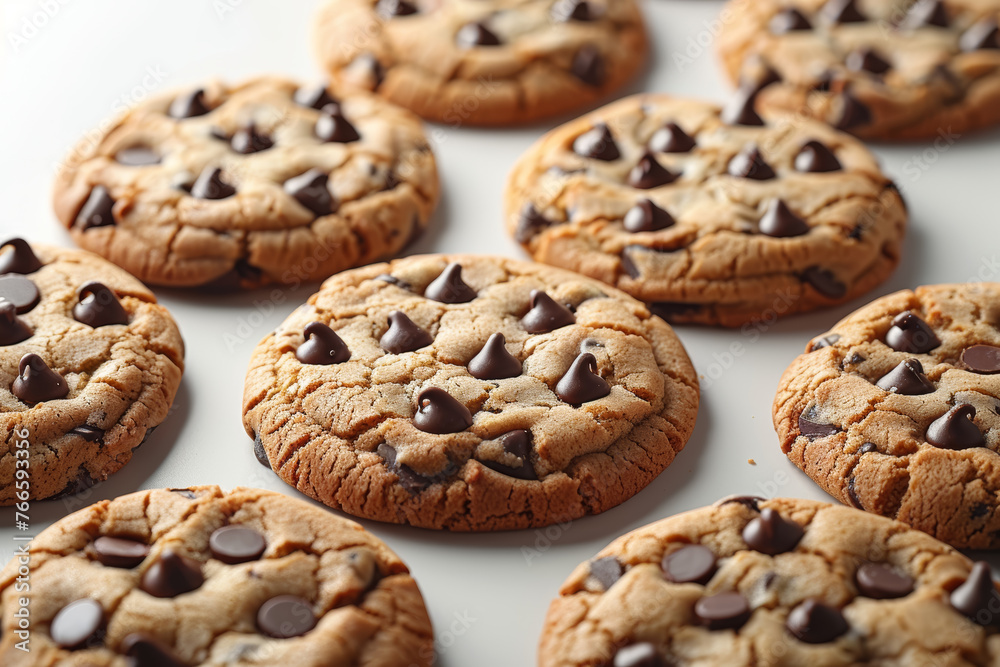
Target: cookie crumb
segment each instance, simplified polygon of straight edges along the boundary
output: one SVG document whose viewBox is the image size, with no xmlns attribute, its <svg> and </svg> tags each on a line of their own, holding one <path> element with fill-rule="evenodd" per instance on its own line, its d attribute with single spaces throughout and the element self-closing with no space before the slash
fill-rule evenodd
<svg viewBox="0 0 1000 667">
<path fill-rule="evenodd" d="M 748 464 L 756 466 L 756 462 L 755 459 L 751 458 L 748 458 L 747 460 Z"/>
</svg>

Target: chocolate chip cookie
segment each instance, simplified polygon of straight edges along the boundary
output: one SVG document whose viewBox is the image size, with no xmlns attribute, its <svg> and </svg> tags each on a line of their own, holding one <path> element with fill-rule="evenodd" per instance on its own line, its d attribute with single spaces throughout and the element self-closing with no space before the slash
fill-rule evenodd
<svg viewBox="0 0 1000 667">
<path fill-rule="evenodd" d="M 672 321 L 736 326 L 841 303 L 870 290 L 886 278 L 898 262 L 908 213 L 897 188 L 880 170 L 875 157 L 859 141 L 820 122 L 768 111 L 757 114 L 751 98 L 736 97 L 725 109 L 703 102 L 649 94 L 624 99 L 556 129 L 541 139 L 519 160 L 509 179 L 505 201 L 508 231 L 539 261 L 583 272 L 649 302 L 654 312 Z"/>
<path fill-rule="evenodd" d="M 259 345 L 252 356 L 244 390 L 244 424 L 260 460 L 295 488 L 330 506 L 369 519 L 460 531 L 513 529 L 548 525 L 607 510 L 633 496 L 668 466 L 692 433 L 698 405 L 698 380 L 685 351 L 673 331 L 642 304 L 599 282 L 549 267 L 493 257 L 463 256 L 418 256 L 336 275 Z"/>
<path fill-rule="evenodd" d="M 126 272 L 91 253 L 29 243 L 15 237 L 0 245 L 0 432 L 6 434 L 0 449 L 0 506 L 81 491 L 122 468 L 150 431 L 165 420 L 180 383 L 183 367 L 184 345 L 173 318 L 146 287 Z"/>
<path fill-rule="evenodd" d="M 804 665 L 981 666 L 1000 664 L 1000 595 L 986 562 L 974 563 L 950 547 L 903 524 L 848 508 L 805 500 L 738 498 L 655 522 L 618 539 L 573 572 L 550 607 L 539 649 L 539 667 L 658 667 L 700 665 L 799 667 Z"/>
<path fill-rule="evenodd" d="M 240 488 L 226 494 L 216 486 L 145 491 L 98 503 L 65 518 L 43 532 L 30 544 L 30 592 L 18 587 L 18 556 L 0 574 L 0 604 L 3 614 L 0 660 L 6 667 L 46 665 L 193 667 L 199 665 L 255 665 L 420 667 L 430 665 L 433 652 L 431 624 L 420 592 L 404 563 L 380 541 L 358 525 L 304 502 L 266 491 Z M 18 608 L 30 608 L 30 654 L 19 650 Z"/>
<path fill-rule="evenodd" d="M 218 82 L 149 99 L 81 142 L 66 159 L 56 179 L 54 197 L 55 213 L 80 245 L 102 255 L 149 283 L 176 286 L 210 285 L 221 289 L 252 288 L 269 283 L 298 284 L 377 260 L 397 252 L 425 227 L 440 193 L 435 161 L 418 118 L 369 94 L 335 98 L 323 87 L 306 87 L 278 78 L 260 78 L 232 88 Z"/>
<path fill-rule="evenodd" d="M 827 333 L 813 340 L 782 376 L 772 414 L 783 450 L 789 458 L 834 497 L 853 506 L 903 521 L 957 547 L 1000 549 L 1000 308 L 1000 282 L 919 287 L 880 298 L 841 321 Z"/>
<path fill-rule="evenodd" d="M 339 92 L 372 91 L 431 120 L 457 125 L 510 125 L 585 107 L 621 87 L 643 63 L 648 47 L 642 15 L 635 0 L 329 0 L 323 4 L 315 24 L 314 39 L 321 64 L 330 74 L 333 88 Z"/>
<path fill-rule="evenodd" d="M 1000 123 L 1000 1 L 988 0 L 735 0 L 728 5 L 717 44 L 724 65 L 732 80 L 739 82 L 742 95 L 758 96 L 758 110 L 781 110 L 820 119 L 863 138 L 887 140 L 953 139 L 966 132 Z"/>
</svg>

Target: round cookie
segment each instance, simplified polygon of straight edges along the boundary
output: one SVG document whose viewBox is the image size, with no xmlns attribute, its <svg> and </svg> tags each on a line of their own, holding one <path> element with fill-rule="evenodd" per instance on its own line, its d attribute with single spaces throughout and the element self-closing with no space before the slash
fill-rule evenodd
<svg viewBox="0 0 1000 667">
<path fill-rule="evenodd" d="M 72 493 L 86 488 L 124 467 L 148 434 L 167 417 L 182 377 L 184 345 L 174 320 L 149 290 L 131 275 L 93 254 L 11 239 L 0 245 L 0 431 L 7 435 L 0 449 L 0 506 Z"/>
<path fill-rule="evenodd" d="M 643 65 L 648 47 L 642 13 L 634 0 L 378 0 L 328 0 L 322 5 L 313 31 L 320 64 L 329 72 L 335 91 L 372 91 L 425 117 L 451 125 L 512 125 L 585 107 L 621 87 Z"/>
<path fill-rule="evenodd" d="M 903 524 L 845 507 L 797 499 L 736 498 L 649 524 L 614 541 L 592 560 L 577 567 L 549 608 L 539 648 L 539 667 L 683 667 L 691 665 L 759 666 L 778 667 L 872 665 L 883 667 L 996 665 L 1000 659 L 1000 596 L 986 563 L 975 564 L 956 550 Z"/>
<path fill-rule="evenodd" d="M 752 100 L 738 97 L 724 109 L 703 102 L 651 94 L 629 97 L 551 131 L 522 156 L 510 175 L 505 199 L 508 231 L 536 260 L 582 272 L 649 302 L 653 311 L 671 321 L 736 326 L 841 303 L 870 290 L 886 278 L 898 262 L 908 214 L 898 189 L 880 170 L 875 157 L 861 142 L 824 124 L 793 116 L 754 112 Z"/>
<path fill-rule="evenodd" d="M 233 667 L 255 665 L 420 667 L 432 664 L 433 633 L 423 599 L 405 564 L 383 543 L 357 524 L 301 501 L 258 489 L 239 488 L 227 493 L 212 485 L 194 488 L 144 491 L 96 504 L 64 518 L 40 534 L 30 545 L 30 593 L 17 588 L 19 559 L 12 560 L 0 574 L 0 604 L 3 610 L 0 662 L 9 667 L 47 664 L 119 667 L 126 665 L 169 667 L 229 665 Z M 30 654 L 19 650 L 17 609 L 30 607 Z"/>
<path fill-rule="evenodd" d="M 233 88 L 214 81 L 200 88 L 153 97 L 79 143 L 63 163 L 53 188 L 55 212 L 78 244 L 108 258 L 148 283 L 175 286 L 211 285 L 220 289 L 253 288 L 269 283 L 300 284 L 395 254 L 425 227 L 440 193 L 435 161 L 418 118 L 369 94 L 335 100 L 324 87 L 301 88 L 294 82 L 276 78 L 258 78 Z"/>
<path fill-rule="evenodd" d="M 846 504 L 903 521 L 957 547 L 1000 549 L 1000 374 L 1000 283 L 972 283 L 921 287 L 880 298 L 839 322 L 824 336 L 814 339 L 783 375 L 774 402 L 773 419 L 784 453 L 829 493 Z"/>
<path fill-rule="evenodd" d="M 740 83 L 742 95 L 751 95 L 762 86 L 757 103 L 760 110 L 781 110 L 815 118 L 867 139 L 890 140 L 936 139 L 951 144 L 962 134 L 1000 123 L 1000 0 L 740 0 L 729 3 L 717 44 L 723 64 L 731 79 Z"/>
<path fill-rule="evenodd" d="M 335 275 L 257 347 L 251 358 L 244 394 L 244 425 L 262 462 L 297 489 L 330 506 L 367 519 L 462 531 L 516 529 L 549 525 L 604 511 L 625 501 L 656 477 L 684 446 L 693 429 L 698 405 L 698 380 L 685 351 L 670 327 L 628 296 L 581 275 L 492 256 L 418 256 Z"/>
</svg>

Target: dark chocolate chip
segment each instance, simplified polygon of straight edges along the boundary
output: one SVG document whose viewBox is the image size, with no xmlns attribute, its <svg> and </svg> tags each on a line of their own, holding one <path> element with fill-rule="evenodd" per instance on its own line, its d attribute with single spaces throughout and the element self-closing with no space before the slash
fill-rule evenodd
<svg viewBox="0 0 1000 667">
<path fill-rule="evenodd" d="M 959 450 L 986 446 L 983 434 L 977 425 L 972 421 L 976 414 L 976 408 L 970 404 L 964 403 L 952 408 L 942 416 L 930 424 L 927 430 L 926 439 L 933 446 L 944 449 Z"/>
<path fill-rule="evenodd" d="M 33 281 L 21 275 L 15 274 L 0 276 L 0 301 L 6 301 L 13 305 L 18 314 L 23 314 L 33 309 L 40 302 L 40 292 Z"/>
<path fill-rule="evenodd" d="M 795 31 L 806 31 L 812 29 L 812 25 L 804 15 L 798 10 L 789 6 L 773 17 L 769 24 L 769 29 L 773 34 L 780 35 Z"/>
<path fill-rule="evenodd" d="M 628 276 L 634 279 L 638 279 L 641 275 L 641 271 L 632 258 L 632 253 L 637 251 L 640 252 L 646 251 L 645 246 L 637 245 L 629 245 L 623 250 L 620 258 L 622 269 Z"/>
<path fill-rule="evenodd" d="M 273 147 L 274 143 L 269 136 L 258 131 L 254 122 L 249 122 L 234 134 L 231 140 L 231 146 L 234 151 L 241 154 L 251 154 L 263 151 Z"/>
<path fill-rule="evenodd" d="M 292 178 L 284 183 L 284 189 L 286 193 L 295 199 L 303 206 L 318 216 L 330 215 L 335 207 L 334 199 L 328 187 L 329 175 L 318 169 L 310 169 L 302 174 Z"/>
<path fill-rule="evenodd" d="M 188 667 L 176 657 L 171 649 L 154 638 L 143 633 L 133 633 L 126 636 L 122 642 L 121 649 L 124 654 L 130 657 L 129 667 Z"/>
<path fill-rule="evenodd" d="M 810 343 L 808 350 L 810 352 L 823 348 L 832 346 L 838 342 L 841 338 L 840 334 L 834 333 L 817 339 Z"/>
<path fill-rule="evenodd" d="M 633 188 L 642 189 L 650 189 L 670 184 L 677 180 L 680 176 L 661 166 L 651 153 L 646 153 L 639 160 L 635 167 L 631 168 L 628 178 L 628 182 Z"/>
<path fill-rule="evenodd" d="M 98 561 L 108 567 L 130 569 L 138 566 L 149 555 L 149 547 L 144 543 L 130 539 L 106 536 L 100 536 L 92 544 Z"/>
<path fill-rule="evenodd" d="M 845 296 L 847 292 L 847 287 L 829 270 L 817 266 L 813 266 L 808 268 L 802 273 L 801 278 L 823 296 L 832 299 L 839 299 Z"/>
<path fill-rule="evenodd" d="M 890 329 L 886 332 L 885 343 L 894 350 L 916 354 L 926 353 L 938 347 L 942 343 L 927 323 L 911 311 L 906 311 L 893 318 Z"/>
<path fill-rule="evenodd" d="M 201 564 L 195 560 L 182 555 L 167 547 L 143 574 L 140 585 L 141 590 L 155 597 L 162 598 L 173 598 L 185 593 L 198 589 L 204 582 Z"/>
<path fill-rule="evenodd" d="M 101 604 L 95 600 L 88 598 L 84 598 L 71 603 L 60 610 L 52 620 L 50 627 L 50 635 L 55 644 L 62 648 L 71 650 L 83 647 L 89 642 L 99 637 L 104 621 L 104 610 Z"/>
<path fill-rule="evenodd" d="M 856 478 L 852 476 L 848 478 L 847 493 L 852 506 L 857 509 L 864 510 L 864 505 L 857 493 L 856 488 Z"/>
<path fill-rule="evenodd" d="M 265 450 L 259 434 L 256 434 L 254 440 L 253 448 L 255 457 L 260 464 L 268 469 L 272 469 L 270 461 Z"/>
<path fill-rule="evenodd" d="M 908 11 L 900 26 L 905 29 L 915 29 L 928 26 L 948 27 L 950 23 L 947 11 L 942 0 L 918 0 Z"/>
<path fill-rule="evenodd" d="M 304 635 L 316 626 L 317 620 L 309 601 L 301 597 L 290 595 L 282 595 L 270 599 L 261 606 L 257 613 L 257 628 L 266 636 L 278 639 L 286 639 Z"/>
<path fill-rule="evenodd" d="M 417 398 L 417 411 L 413 419 L 414 425 L 421 431 L 436 434 L 445 434 L 463 431 L 471 426 L 473 422 L 473 418 L 468 408 L 443 389 L 436 387 L 429 387 L 420 392 Z"/>
<path fill-rule="evenodd" d="M 222 168 L 214 167 L 206 167 L 201 173 L 191 188 L 190 193 L 193 197 L 209 200 L 223 200 L 236 194 L 236 188 L 222 179 Z"/>
<path fill-rule="evenodd" d="M 866 442 L 860 447 L 859 452 L 862 454 L 877 452 L 878 450 L 877 445 L 871 442 Z"/>
<path fill-rule="evenodd" d="M 497 35 L 490 30 L 483 24 L 479 22 L 472 22 L 464 25 L 459 29 L 456 35 L 456 43 L 463 48 L 470 48 L 488 46 L 498 46 L 502 43 Z"/>
<path fill-rule="evenodd" d="M 86 202 L 81 209 L 74 223 L 76 227 L 83 232 L 92 228 L 115 225 L 116 221 L 113 212 L 115 203 L 105 186 L 97 185 L 92 190 Z"/>
<path fill-rule="evenodd" d="M 583 83 L 593 87 L 599 87 L 603 85 L 606 79 L 606 67 L 604 57 L 598 48 L 587 43 L 576 52 L 571 63 L 570 72 Z"/>
<path fill-rule="evenodd" d="M 627 212 L 622 223 L 626 230 L 633 233 L 658 231 L 675 225 L 675 219 L 666 211 L 648 199 L 643 199 Z"/>
<path fill-rule="evenodd" d="M 559 328 L 576 323 L 575 315 L 567 308 L 554 300 L 541 290 L 531 290 L 530 299 L 531 308 L 521 321 L 521 325 L 528 333 L 537 334 L 547 333 Z"/>
<path fill-rule="evenodd" d="M 294 95 L 294 101 L 298 104 L 305 107 L 320 110 L 331 104 L 338 104 L 337 100 L 330 95 L 326 85 L 321 84 L 310 88 L 301 88 L 296 91 Z"/>
<path fill-rule="evenodd" d="M 257 531 L 246 527 L 235 525 L 228 525 L 217 529 L 210 535 L 209 546 L 213 556 L 218 560 L 228 564 L 236 564 L 258 560 L 267 548 L 265 538 Z"/>
<path fill-rule="evenodd" d="M 572 146 L 575 153 L 583 157 L 605 161 L 613 161 L 620 158 L 620 152 L 608 126 L 603 123 L 599 123 L 586 132 L 575 139 Z"/>
<path fill-rule="evenodd" d="M 725 592 L 699 599 L 695 604 L 694 611 L 701 624 L 712 630 L 737 629 L 741 627 L 749 620 L 751 613 L 749 602 L 742 594 L 734 592 Z"/>
<path fill-rule="evenodd" d="M 506 350 L 506 338 L 500 333 L 495 333 L 489 337 L 487 342 L 477 355 L 470 360 L 467 367 L 470 374 L 477 379 L 486 380 L 495 380 L 515 377 L 520 375 L 522 371 L 522 365 L 520 361 Z"/>
<path fill-rule="evenodd" d="M 97 427 L 84 424 L 76 427 L 69 431 L 69 434 L 78 436 L 89 442 L 101 442 L 106 432 L 104 429 Z"/>
<path fill-rule="evenodd" d="M 330 104 L 321 109 L 321 114 L 315 125 L 315 134 L 321 141 L 332 143 L 350 143 L 360 140 L 360 136 L 356 129 L 346 118 L 342 113 L 339 104 Z"/>
<path fill-rule="evenodd" d="M 847 365 L 857 365 L 865 361 L 866 359 L 864 356 L 854 351 L 849 358 L 843 362 Z"/>
<path fill-rule="evenodd" d="M 577 21 L 586 22 L 593 21 L 598 18 L 598 14 L 587 0 L 558 0 L 552 7 L 550 11 L 550 15 L 553 20 L 559 22 Z"/>
<path fill-rule="evenodd" d="M 531 443 L 532 438 L 530 430 L 515 430 L 506 433 L 498 438 L 505 452 L 514 456 L 522 461 L 522 465 L 516 468 L 498 462 L 481 460 L 482 464 L 495 471 L 513 478 L 525 480 L 537 480 L 537 475 L 530 461 Z"/>
<path fill-rule="evenodd" d="M 867 562 L 861 565 L 858 569 L 855 577 L 857 586 L 861 594 L 872 599 L 894 599 L 908 596 L 914 589 L 914 580 L 910 577 L 899 572 L 887 564 Z"/>
<path fill-rule="evenodd" d="M 889 71 L 892 67 L 891 63 L 884 58 L 873 49 L 869 48 L 862 48 L 852 52 L 847 56 L 846 63 L 848 69 L 857 72 L 867 72 L 878 75 L 881 75 Z"/>
<path fill-rule="evenodd" d="M 138 145 L 118 151 L 115 156 L 115 160 L 120 164 L 127 166 L 146 166 L 159 164 L 162 161 L 160 155 L 152 149 L 146 146 Z"/>
<path fill-rule="evenodd" d="M 205 91 L 202 89 L 198 89 L 176 98 L 171 104 L 169 110 L 169 114 L 172 118 L 179 119 L 183 119 L 201 116 L 209 113 L 210 109 L 207 104 L 205 97 Z"/>
<path fill-rule="evenodd" d="M 561 400 L 574 405 L 579 405 L 602 398 L 610 394 L 611 390 L 609 383 L 597 373 L 597 364 L 596 357 L 590 353 L 582 353 L 574 360 L 566 373 L 559 381 L 556 386 L 556 393 Z"/>
<path fill-rule="evenodd" d="M 842 170 L 842 165 L 831 150 L 824 144 L 816 140 L 810 140 L 802 146 L 795 159 L 795 167 L 797 171 L 808 173 L 824 173 Z"/>
<path fill-rule="evenodd" d="M 829 0 L 822 8 L 821 13 L 827 21 L 837 24 L 863 22 L 867 20 L 861 13 L 856 5 L 856 0 Z"/>
<path fill-rule="evenodd" d="M 835 425 L 818 421 L 818 414 L 815 406 L 807 412 L 802 413 L 798 420 L 800 435 L 813 439 L 830 436 L 843 430 Z"/>
<path fill-rule="evenodd" d="M 100 282 L 92 281 L 82 285 L 78 291 L 78 303 L 74 306 L 73 313 L 75 320 L 94 328 L 112 325 L 128 325 L 128 315 L 122 306 L 115 292 Z"/>
<path fill-rule="evenodd" d="M 819 92 L 830 92 L 834 89 L 834 85 L 839 79 L 839 73 L 831 69 L 824 69 L 817 77 L 811 86 L 811 90 Z"/>
<path fill-rule="evenodd" d="M 553 222 L 545 217 L 531 202 L 524 204 L 519 214 L 517 227 L 515 233 L 515 238 L 519 243 L 526 244 L 539 233 L 553 224 Z"/>
<path fill-rule="evenodd" d="M 786 622 L 786 626 L 790 633 L 802 642 L 813 644 L 829 643 L 848 632 L 850 627 L 848 623 L 839 610 L 823 603 L 816 599 L 809 599 L 792 609 Z"/>
<path fill-rule="evenodd" d="M 389 274 L 380 274 L 373 279 L 397 286 L 402 289 L 407 290 L 412 289 L 409 283 Z"/>
<path fill-rule="evenodd" d="M 29 244 L 21 238 L 12 238 L 0 245 L 0 250 L 9 249 L 6 253 L 0 255 L 0 275 L 7 274 L 29 274 L 38 271 L 43 265 L 34 253 Z"/>
<path fill-rule="evenodd" d="M 196 499 L 198 497 L 192 489 L 188 488 L 169 488 L 168 491 L 175 494 L 179 495 L 187 499 L 192 500 Z"/>
<path fill-rule="evenodd" d="M 63 377 L 48 367 L 41 357 L 34 353 L 30 353 L 23 356 L 20 361 L 18 375 L 13 382 L 11 390 L 16 397 L 24 403 L 35 404 L 40 402 L 64 398 L 69 392 L 68 385 Z"/>
<path fill-rule="evenodd" d="M 899 364 L 891 371 L 876 382 L 876 386 L 887 391 L 893 391 L 898 394 L 907 395 L 921 395 L 934 392 L 936 388 L 932 382 L 924 375 L 922 364 L 916 359 L 907 359 Z"/>
<path fill-rule="evenodd" d="M 744 85 L 739 88 L 730 101 L 721 112 L 721 120 L 728 125 L 760 127 L 766 125 L 764 121 L 758 114 L 755 109 L 756 98 L 759 91 L 758 87 Z"/>
<path fill-rule="evenodd" d="M 431 282 L 425 290 L 424 297 L 443 303 L 453 304 L 469 302 L 476 298 L 477 292 L 462 280 L 462 265 L 453 262 L 447 265 L 440 275 Z"/>
<path fill-rule="evenodd" d="M 384 80 L 386 75 L 386 69 L 373 53 L 367 52 L 359 55 L 352 61 L 349 67 L 352 70 L 364 70 L 371 78 L 371 90 L 377 90 Z"/>
<path fill-rule="evenodd" d="M 696 583 L 704 585 L 710 581 L 717 568 L 717 559 L 715 554 L 705 546 L 699 545 L 688 545 L 665 556 L 662 561 L 662 569 L 667 580 L 676 583 Z"/>
<path fill-rule="evenodd" d="M 746 147 L 729 162 L 728 171 L 731 176 L 755 180 L 767 180 L 774 179 L 776 175 L 773 169 L 764 159 L 757 146 L 751 144 Z"/>
<path fill-rule="evenodd" d="M 969 28 L 961 35 L 959 44 L 962 51 L 969 52 L 987 49 L 996 49 L 1000 48 L 1000 29 L 995 19 L 987 18 L 983 18 Z"/>
<path fill-rule="evenodd" d="M 983 503 L 978 503 L 972 507 L 969 513 L 971 519 L 977 519 L 981 518 L 990 512 L 990 507 Z"/>
<path fill-rule="evenodd" d="M 719 506 L 724 506 L 730 504 L 740 504 L 754 512 L 759 512 L 760 510 L 759 504 L 765 500 L 763 497 L 755 496 L 735 496 L 724 500 L 719 503 Z"/>
<path fill-rule="evenodd" d="M 794 550 L 804 535 L 804 530 L 797 522 L 783 518 L 776 510 L 769 508 L 763 508 L 760 516 L 750 521 L 745 527 L 742 533 L 743 540 L 753 549 L 764 554 L 774 555 Z"/>
<path fill-rule="evenodd" d="M 769 205 L 764 215 L 759 222 L 759 232 L 772 237 L 781 238 L 794 237 L 804 235 L 810 231 L 809 225 L 792 211 L 782 199 L 773 199 Z"/>
<path fill-rule="evenodd" d="M 675 123 L 671 122 L 657 130 L 652 136 L 647 146 L 650 151 L 666 153 L 688 153 L 696 147 L 696 141 L 690 136 L 679 126 Z"/>
<path fill-rule="evenodd" d="M 973 372 L 983 374 L 991 374 L 1000 373 L 1000 347 L 988 345 L 975 345 L 965 349 L 961 355 L 961 360 L 967 369 Z"/>
<path fill-rule="evenodd" d="M 415 472 L 408 466 L 397 462 L 397 454 L 396 449 L 386 443 L 382 443 L 376 448 L 376 452 L 384 461 L 386 466 L 392 473 L 396 474 L 399 484 L 407 491 L 411 493 L 415 493 L 423 490 L 431 484 L 431 480 Z"/>
<path fill-rule="evenodd" d="M 387 18 L 405 16 L 409 16 L 418 13 L 418 8 L 412 3 L 405 0 L 379 0 L 376 6 L 376 13 L 383 18 Z"/>
<path fill-rule="evenodd" d="M 870 109 L 847 91 L 844 91 L 841 95 L 842 103 L 840 115 L 835 125 L 838 129 L 846 130 L 869 124 L 872 120 L 872 115 Z"/>
<path fill-rule="evenodd" d="M 386 351 L 393 354 L 400 354 L 413 351 L 429 345 L 433 342 L 433 338 L 430 334 L 415 323 L 402 311 L 394 311 L 388 315 L 389 328 L 381 338 L 379 344 Z"/>
<path fill-rule="evenodd" d="M 351 353 L 347 345 L 338 334 L 327 325 L 320 322 L 311 322 L 304 329 L 305 342 L 296 349 L 296 358 L 304 364 L 315 365 L 328 365 L 346 362 L 351 358 Z"/>
<path fill-rule="evenodd" d="M 971 620 L 982 626 L 998 625 L 998 612 L 1000 612 L 1000 595 L 993 580 L 989 564 L 984 561 L 978 561 L 974 566 L 968 578 L 950 594 L 950 605 Z"/>
<path fill-rule="evenodd" d="M 18 317 L 16 305 L 5 299 L 0 298 L 0 346 L 6 346 L 15 344 L 23 341 L 32 336 L 33 333 L 30 327 L 22 320 Z"/>
<path fill-rule="evenodd" d="M 621 648 L 616 654 L 610 667 L 667 667 L 667 663 L 660 657 L 655 646 L 651 643 L 647 642 L 641 642 Z"/>
<path fill-rule="evenodd" d="M 605 590 L 609 589 L 620 579 L 624 572 L 624 569 L 620 561 L 614 555 L 593 560 L 589 563 L 590 576 L 600 583 Z"/>
</svg>

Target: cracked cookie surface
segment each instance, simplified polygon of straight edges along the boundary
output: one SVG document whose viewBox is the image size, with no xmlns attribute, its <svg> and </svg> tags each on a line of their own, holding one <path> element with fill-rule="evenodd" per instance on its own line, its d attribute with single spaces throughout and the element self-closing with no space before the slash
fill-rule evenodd
<svg viewBox="0 0 1000 667">
<path fill-rule="evenodd" d="M 1000 596 L 985 564 L 975 564 L 954 549 L 903 524 L 848 508 L 804 500 L 739 498 L 664 519 L 622 536 L 573 572 L 550 607 L 539 647 L 539 667 L 746 667 L 766 665 L 772 667 L 867 665 L 882 667 L 991 666 L 1000 662 L 1000 634 L 996 623 L 997 613 L 978 608 L 995 602 L 1000 610 Z"/>
<path fill-rule="evenodd" d="M 1000 549 L 1000 368 L 1000 283 L 974 283 L 927 286 L 886 296 L 853 313 L 811 343 L 783 374 L 774 402 L 773 419 L 784 453 L 829 493 L 846 504 L 901 520 L 957 547 Z"/>
<path fill-rule="evenodd" d="M 766 83 L 757 100 L 761 109 L 791 111 L 823 120 L 866 139 L 901 140 L 939 139 L 952 144 L 961 134 L 1000 123 L 1000 43 L 997 26 L 1000 4 L 997 0 L 762 0 L 730 3 L 717 45 L 729 78 L 751 88 Z"/>
<path fill-rule="evenodd" d="M 95 136 L 84 138 L 65 160 L 53 187 L 56 214 L 80 246 L 109 258 L 148 283 L 176 286 L 211 285 L 222 289 L 253 288 L 267 283 L 300 284 L 393 255 L 424 229 L 440 194 L 436 165 L 418 117 L 369 94 L 336 99 L 322 87 L 305 87 L 281 78 L 259 78 L 234 87 L 212 81 L 202 87 L 160 95 L 136 106 Z"/>
<path fill-rule="evenodd" d="M 126 464 L 150 431 L 165 420 L 182 378 L 184 345 L 173 318 L 144 285 L 121 269 L 88 252 L 60 248 L 13 239 L 0 247 L 0 430 L 6 435 L 0 447 L 0 505 L 76 492 L 106 478 Z M 26 486 L 22 476 L 24 469 L 30 476 Z"/>
<path fill-rule="evenodd" d="M 510 175 L 505 198 L 507 231 L 538 261 L 575 270 L 601 280 L 651 304 L 653 311 L 671 321 L 736 326 L 840 303 L 864 293 L 883 281 L 897 264 L 908 215 L 896 186 L 882 173 L 874 156 L 861 142 L 820 122 L 774 113 L 756 114 L 750 98 L 738 98 L 724 110 L 708 103 L 652 94 L 629 97 L 551 131 L 522 156 Z"/>
<path fill-rule="evenodd" d="M 648 48 L 643 19 L 636 1 L 627 0 L 328 0 L 321 8 L 314 27 L 314 40 L 321 65 L 329 72 L 335 90 L 370 90 L 431 120 L 457 125 L 508 125 L 521 123 L 587 106 L 621 87 L 642 65 Z"/>
<path fill-rule="evenodd" d="M 4 665 L 84 665 L 88 667 L 260 665 L 406 667 L 431 665 L 433 631 L 420 591 L 404 564 L 388 547 L 357 524 L 301 501 L 263 490 L 239 488 L 227 493 L 212 485 L 195 488 L 145 491 L 94 504 L 55 523 L 31 542 L 31 591 L 16 592 L 17 559 L 0 572 L 0 604 L 4 610 L 0 657 Z M 16 649 L 15 618 L 19 595 L 30 600 L 32 628 L 30 654 Z"/>
<path fill-rule="evenodd" d="M 293 487 L 331 506 L 369 519 L 451 530 L 497 530 L 541 526 L 604 511 L 628 499 L 656 477 L 683 447 L 693 430 L 698 404 L 698 381 L 685 351 L 670 327 L 636 300 L 591 279 L 549 267 L 493 257 L 458 255 L 414 257 L 356 270 L 332 278 L 256 348 L 251 360 L 244 392 L 244 424 L 264 462 Z"/>
</svg>

